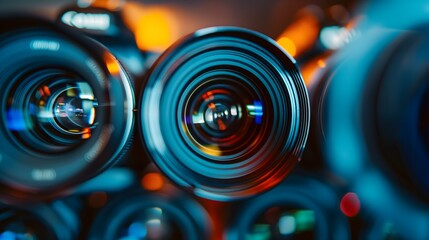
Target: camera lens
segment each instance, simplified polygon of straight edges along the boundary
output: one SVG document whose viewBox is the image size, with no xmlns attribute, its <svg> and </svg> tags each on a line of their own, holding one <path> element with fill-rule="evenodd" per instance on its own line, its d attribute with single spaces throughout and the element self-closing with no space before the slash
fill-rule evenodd
<svg viewBox="0 0 429 240">
<path fill-rule="evenodd" d="M 161 194 L 140 192 L 126 194 L 105 207 L 98 215 L 91 229 L 89 239 L 208 239 L 210 231 L 208 216 L 204 210 L 198 203 L 187 197 L 183 196 L 174 196 L 172 194 L 168 197 Z"/>
<path fill-rule="evenodd" d="M 369 39 L 367 43 L 362 37 L 338 54 L 333 62 L 335 67 L 327 70 L 322 79 L 323 92 L 317 93 L 321 103 L 315 110 L 318 111 L 321 129 L 326 140 L 325 148 L 326 158 L 331 168 L 337 173 L 346 177 L 352 181 L 360 182 L 372 167 L 383 175 L 390 183 L 400 187 L 401 191 L 409 193 L 418 198 L 428 199 L 429 193 L 429 182 L 427 178 L 427 171 L 429 155 L 427 140 L 427 98 L 429 90 L 427 64 L 427 57 L 424 53 L 429 47 L 428 26 L 419 26 L 410 31 L 401 31 L 381 32 L 373 39 Z M 354 63 L 355 59 L 360 62 L 359 66 Z"/>
<path fill-rule="evenodd" d="M 59 213 L 49 206 L 42 204 L 36 204 L 32 209 L 26 208 L 16 208 L 4 206 L 0 208 L 0 239 L 18 239 L 22 240 L 29 239 L 72 239 L 77 237 L 77 232 L 74 231 L 72 226 L 69 226 Z"/>
<path fill-rule="evenodd" d="M 133 124 L 134 95 L 130 81 L 123 68 L 113 55 L 94 41 L 40 20 L 30 19 L 1 19 L 8 22 L 0 27 L 0 75 L 1 117 L 0 140 L 3 146 L 0 152 L 0 171 L 1 184 L 6 188 L 1 197 L 10 202 L 17 200 L 30 200 L 34 198 L 48 198 L 95 175 L 121 158 L 129 147 Z"/>
<path fill-rule="evenodd" d="M 3 239 L 53 239 L 56 237 L 52 233 L 50 229 L 46 226 L 33 216 L 32 216 L 27 213 L 15 213 L 17 215 L 2 219 L 2 228 L 0 236 Z"/>
<path fill-rule="evenodd" d="M 155 63 L 149 72 L 141 102 L 141 130 L 148 152 L 163 172 L 179 185 L 192 191 L 197 195 L 206 198 L 218 200 L 228 200 L 250 196 L 272 187 L 284 178 L 298 162 L 307 138 L 309 123 L 309 108 L 307 93 L 302 79 L 294 60 L 282 51 L 273 40 L 258 33 L 238 28 L 218 27 L 200 30 L 180 40 L 166 51 Z"/>
<path fill-rule="evenodd" d="M 350 230 L 349 223 L 346 218 L 339 210 L 340 201 L 334 188 L 324 182 L 310 176 L 301 174 L 293 174 L 283 182 L 271 190 L 255 198 L 245 202 L 238 207 L 235 217 L 228 236 L 233 239 L 350 239 Z"/>
<path fill-rule="evenodd" d="M 381 57 L 385 60 L 380 70 L 373 69 L 370 73 L 371 77 L 367 84 L 367 99 L 363 103 L 371 103 L 363 116 L 370 131 L 367 135 L 369 141 L 378 145 L 384 160 L 381 165 L 389 165 L 388 169 L 392 169 L 402 177 L 402 183 L 406 183 L 408 189 L 418 188 L 418 192 L 429 197 L 429 181 L 427 177 L 427 172 L 429 155 L 428 132 L 428 107 L 429 85 L 427 79 L 429 74 L 427 61 L 429 58 L 424 54 L 429 48 L 429 42 L 428 25 L 417 29 L 413 32 L 401 34 L 385 51 Z"/>
</svg>

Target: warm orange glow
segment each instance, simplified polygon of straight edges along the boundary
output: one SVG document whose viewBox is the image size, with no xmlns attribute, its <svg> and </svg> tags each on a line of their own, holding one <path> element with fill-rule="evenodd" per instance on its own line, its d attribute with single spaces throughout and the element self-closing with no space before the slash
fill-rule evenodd
<svg viewBox="0 0 429 240">
<path fill-rule="evenodd" d="M 51 94 L 49 87 L 45 85 L 44 87 L 43 85 L 43 92 L 48 96 L 52 95 Z"/>
<path fill-rule="evenodd" d="M 119 74 L 120 70 L 120 68 L 119 64 L 115 58 L 111 55 L 109 54 L 105 54 L 104 58 L 105 58 L 106 65 L 108 70 L 111 75 L 115 75 Z"/>
<path fill-rule="evenodd" d="M 220 119 L 218 119 L 217 122 L 219 126 L 219 129 L 222 130 L 226 130 L 226 126 L 222 120 Z"/>
<path fill-rule="evenodd" d="M 82 137 L 80 138 L 85 139 L 89 139 L 91 136 L 91 132 L 90 128 L 85 128 L 82 132 Z"/>
<path fill-rule="evenodd" d="M 162 176 L 159 173 L 153 172 L 149 173 L 147 173 L 141 180 L 141 184 L 143 188 L 147 190 L 152 191 L 160 190 L 164 185 L 164 180 Z"/>
<path fill-rule="evenodd" d="M 205 101 L 209 101 L 214 100 L 214 97 L 212 91 L 208 91 L 207 93 L 203 94 L 203 96 L 202 96 L 204 100 Z"/>
<path fill-rule="evenodd" d="M 290 39 L 286 37 L 282 37 L 277 41 L 278 43 L 278 44 L 282 46 L 290 55 L 294 57 L 296 54 L 296 47 L 293 41 Z"/>
<path fill-rule="evenodd" d="M 125 3 L 123 10 L 124 21 L 134 34 L 136 39 L 137 46 L 143 51 L 162 52 L 176 41 L 179 37 L 177 31 L 178 28 L 177 21 L 174 17 L 171 11 L 164 7 L 147 7 L 134 3 Z"/>
<path fill-rule="evenodd" d="M 222 151 L 220 150 L 218 146 L 214 145 L 210 145 L 206 146 L 200 146 L 199 149 L 203 152 L 209 155 L 214 156 L 220 156 L 222 155 Z"/>
<path fill-rule="evenodd" d="M 104 192 L 95 192 L 91 194 L 88 199 L 88 203 L 91 207 L 98 208 L 102 207 L 105 205 L 106 205 L 108 197 L 106 193 Z"/>
<path fill-rule="evenodd" d="M 326 64 L 324 60 L 323 59 L 319 59 L 317 62 L 318 66 L 321 68 L 325 68 L 326 66 Z"/>
<path fill-rule="evenodd" d="M 213 110 L 217 109 L 216 108 L 215 104 L 212 102 L 207 106 L 211 109 Z"/>
<path fill-rule="evenodd" d="M 322 69 L 326 67 L 326 60 L 331 54 L 331 52 L 328 52 L 319 57 L 306 62 L 301 68 L 301 72 L 307 87 L 311 85 L 313 85 L 312 84 L 316 78 L 318 72 Z"/>
<path fill-rule="evenodd" d="M 278 41 L 281 46 L 293 56 L 297 56 L 302 53 L 310 49 L 318 37 L 320 29 L 320 25 L 319 20 L 316 13 L 314 9 L 304 9 L 299 12 L 296 18 L 283 32 L 278 38 Z M 295 51 L 291 51 L 288 49 L 292 49 L 292 43 L 295 48 Z M 291 53 L 296 52 L 293 54 Z"/>
<path fill-rule="evenodd" d="M 120 9 L 122 5 L 123 5 L 125 1 L 123 0 L 92 0 L 91 6 L 94 7 L 104 8 L 107 9 L 112 10 L 116 10 Z"/>
</svg>

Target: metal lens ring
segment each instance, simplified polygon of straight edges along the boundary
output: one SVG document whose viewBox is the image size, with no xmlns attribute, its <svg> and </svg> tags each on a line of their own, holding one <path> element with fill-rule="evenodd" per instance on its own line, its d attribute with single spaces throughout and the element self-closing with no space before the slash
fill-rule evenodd
<svg viewBox="0 0 429 240">
<path fill-rule="evenodd" d="M 106 49 L 93 41 L 40 20 L 28 19 L 7 19 L 13 28 L 8 29 L 9 24 L 4 24 L 0 30 L 1 39 L 0 44 L 0 111 L 2 112 L 0 122 L 0 141 L 2 145 L 0 152 L 0 181 L 5 190 L 1 197 L 10 202 L 35 198 L 48 198 L 95 175 L 121 158 L 129 146 L 132 134 L 134 102 L 133 90 L 129 78 L 120 64 Z"/>
<path fill-rule="evenodd" d="M 294 60 L 282 51 L 274 41 L 258 33 L 238 28 L 220 27 L 201 30 L 180 40 L 166 51 L 155 63 L 149 73 L 142 97 L 140 121 L 144 140 L 149 153 L 161 170 L 175 182 L 202 197 L 218 200 L 228 200 L 250 196 L 272 187 L 284 178 L 298 162 L 307 138 L 309 125 L 309 106 L 307 93 L 302 79 Z"/>
</svg>

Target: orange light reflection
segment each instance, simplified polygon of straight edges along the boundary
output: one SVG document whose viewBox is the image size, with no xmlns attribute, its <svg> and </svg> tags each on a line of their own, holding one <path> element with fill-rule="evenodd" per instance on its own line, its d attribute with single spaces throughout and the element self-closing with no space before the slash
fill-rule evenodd
<svg viewBox="0 0 429 240">
<path fill-rule="evenodd" d="M 164 185 L 164 180 L 162 176 L 159 173 L 153 172 L 145 174 L 141 180 L 141 184 L 144 189 L 151 191 L 156 191 L 162 189 Z"/>
<path fill-rule="evenodd" d="M 283 32 L 278 38 L 277 40 L 280 45 L 294 57 L 295 57 L 311 48 L 318 37 L 320 29 L 320 21 L 318 17 L 318 11 L 322 11 L 314 6 L 310 6 L 300 11 L 295 19 Z"/>
<path fill-rule="evenodd" d="M 170 46 L 179 38 L 178 31 L 177 21 L 172 13 L 168 8 L 160 6 L 142 6 L 141 4 L 131 3 L 125 3 L 123 10 L 124 21 L 134 34 L 136 39 L 137 46 L 143 51 L 162 52 Z"/>
</svg>

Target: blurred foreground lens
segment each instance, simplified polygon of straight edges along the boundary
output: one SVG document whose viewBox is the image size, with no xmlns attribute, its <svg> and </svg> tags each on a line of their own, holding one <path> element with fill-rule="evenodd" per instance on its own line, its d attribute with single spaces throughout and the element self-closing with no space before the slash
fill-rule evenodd
<svg viewBox="0 0 429 240">
<path fill-rule="evenodd" d="M 349 239 L 350 235 L 348 222 L 344 215 L 339 211 L 340 202 L 336 192 L 330 186 L 323 183 L 308 176 L 292 174 L 287 180 L 269 191 L 239 206 L 234 222 L 230 229 L 229 238 L 234 239 L 246 239 L 250 240 L 265 239 Z"/>
<path fill-rule="evenodd" d="M 53 209 L 46 205 L 40 204 L 33 206 L 33 209 L 25 208 L 20 209 L 8 207 L 0 207 L 0 239 L 9 240 L 31 240 L 54 239 L 72 239 L 77 237 L 77 233 L 73 227 L 67 225 L 65 220 Z"/>
<path fill-rule="evenodd" d="M 362 181 L 362 177 L 368 173 L 367 167 L 375 166 L 392 183 L 404 190 L 417 196 L 427 198 L 429 194 L 429 186 L 428 171 L 429 167 L 428 118 L 429 83 L 427 79 L 429 75 L 429 57 L 425 54 L 429 48 L 429 41 L 428 26 L 423 26 L 410 31 L 376 31 L 375 37 L 367 40 L 359 39 L 341 52 L 334 61 L 335 67 L 327 71 L 323 77 L 315 101 L 321 103 L 315 108 L 317 120 L 326 140 L 325 152 L 332 168 L 340 174 L 357 182 Z"/>
<path fill-rule="evenodd" d="M 227 200 L 249 196 L 265 190 L 273 186 L 283 179 L 298 162 L 307 138 L 309 123 L 309 110 L 307 93 L 302 79 L 294 60 L 287 55 L 271 40 L 265 36 L 251 31 L 235 28 L 210 28 L 201 30 L 182 39 L 163 54 L 150 70 L 140 106 L 142 132 L 148 151 L 161 170 L 181 186 L 189 189 L 199 196 L 219 200 Z"/>
<path fill-rule="evenodd" d="M 388 165 L 397 173 L 401 175 L 410 189 L 418 187 L 420 191 L 429 197 L 429 117 L 429 57 L 426 53 L 429 49 L 429 25 L 409 33 L 404 33 L 385 50 L 379 61 L 381 69 L 373 69 L 370 73 L 371 77 L 367 84 L 367 97 L 362 104 L 369 106 L 362 114 L 367 123 L 367 127 L 371 132 L 367 133 L 368 141 L 371 145 L 375 142 L 381 151 L 384 160 L 383 165 Z"/>
<path fill-rule="evenodd" d="M 0 122 L 0 141 L 2 145 L 0 152 L 0 173 L 1 183 L 8 189 L 1 194 L 6 198 L 32 199 L 28 196 L 47 197 L 93 176 L 120 158 L 128 147 L 133 123 L 134 96 L 130 82 L 119 62 L 104 48 L 92 41 L 38 20 L 4 20 L 8 24 L 2 24 L 0 30 L 0 90 L 2 118 Z"/>
<path fill-rule="evenodd" d="M 208 239 L 209 235 L 209 221 L 207 215 L 203 209 L 198 203 L 187 197 L 172 197 L 172 194 L 168 197 L 156 194 L 148 193 L 140 193 L 123 196 L 105 207 L 98 215 L 91 230 L 89 239 L 120 239 L 124 240 L 131 239 L 146 239 L 150 240 L 161 239 L 184 239 L 188 240 L 204 239 Z"/>
</svg>

